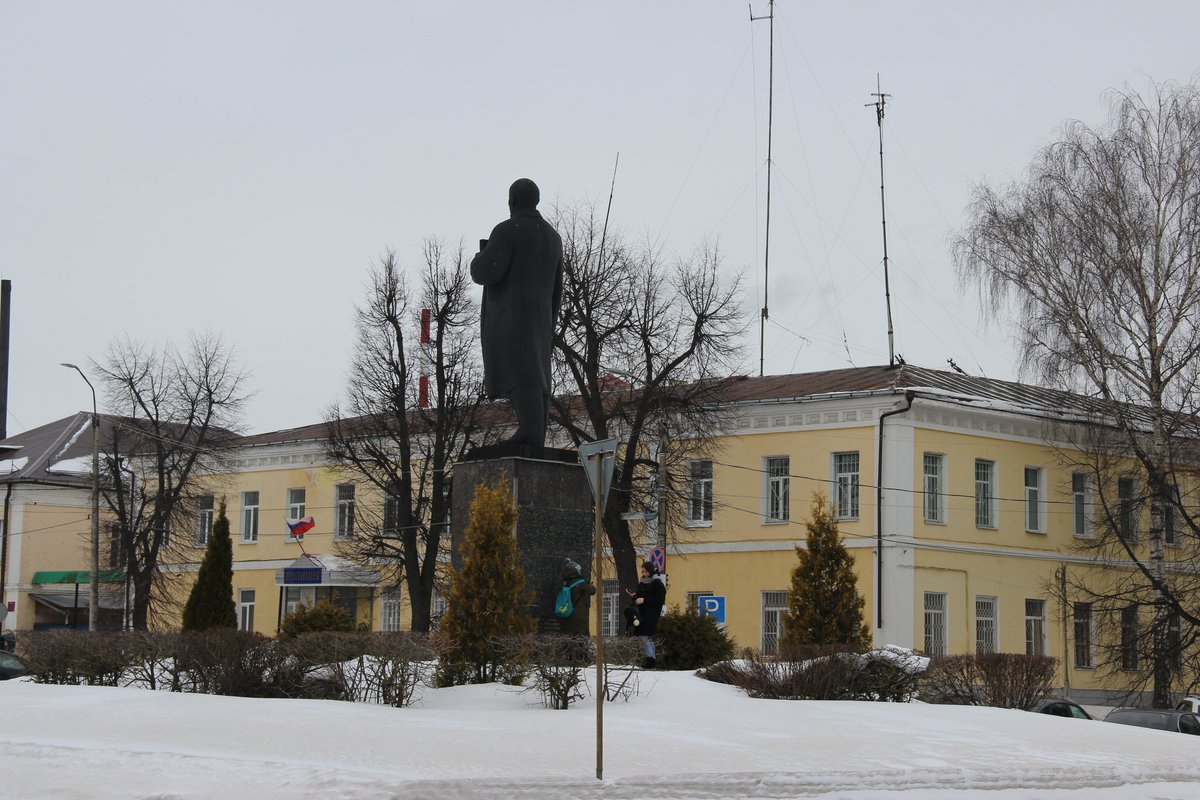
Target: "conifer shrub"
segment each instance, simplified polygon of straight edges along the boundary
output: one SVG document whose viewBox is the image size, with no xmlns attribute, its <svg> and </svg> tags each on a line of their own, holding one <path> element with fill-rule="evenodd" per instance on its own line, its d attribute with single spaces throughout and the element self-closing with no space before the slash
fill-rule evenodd
<svg viewBox="0 0 1200 800">
<path fill-rule="evenodd" d="M 461 542 L 461 568 L 451 571 L 447 605 L 437 637 L 440 657 L 435 683 L 444 686 L 466 682 L 481 683 L 499 681 L 518 684 L 524 677 L 522 665 L 511 658 L 511 648 L 506 650 L 504 639 L 534 633 L 537 621 L 528 613 L 533 593 L 527 592 L 514 533 L 517 516 L 509 485 L 503 482 L 496 485 L 481 484 L 476 487 L 469 520 Z"/>
<path fill-rule="evenodd" d="M 714 618 L 693 613 L 684 613 L 676 605 L 659 619 L 655 641 L 661 644 L 657 649 L 657 668 L 671 670 L 695 670 L 730 658 L 735 651 L 735 643 Z"/>
<path fill-rule="evenodd" d="M 794 648 L 806 645 L 844 645 L 853 649 L 864 649 L 870 646 L 870 632 L 864 617 L 864 600 L 857 591 L 857 583 L 853 569 L 854 559 L 841 541 L 837 521 L 830 512 L 826 498 L 820 493 L 814 493 L 809 519 L 806 523 L 807 533 L 805 548 L 796 547 L 798 563 L 794 569 L 788 594 L 788 607 L 783 620 L 784 634 L 780 642 L 781 648 Z"/>
<path fill-rule="evenodd" d="M 290 639 L 304 633 L 334 631 L 351 632 L 356 630 L 355 622 L 348 610 L 325 599 L 316 602 L 311 608 L 303 605 L 298 606 L 295 611 L 285 616 L 280 628 L 279 636 L 284 639 Z"/>
<path fill-rule="evenodd" d="M 232 582 L 232 543 L 224 498 L 222 499 L 217 517 L 213 525 L 202 564 L 183 611 L 182 624 L 183 631 L 198 631 L 220 628 L 236 629 L 237 621 Z"/>
</svg>

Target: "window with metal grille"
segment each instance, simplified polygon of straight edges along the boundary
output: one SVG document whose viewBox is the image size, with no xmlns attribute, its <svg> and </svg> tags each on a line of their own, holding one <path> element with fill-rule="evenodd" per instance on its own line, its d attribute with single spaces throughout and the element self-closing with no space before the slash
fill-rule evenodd
<svg viewBox="0 0 1200 800">
<path fill-rule="evenodd" d="M 399 587 L 393 587 L 384 591 L 381 597 L 381 632 L 395 632 L 400 630 L 400 604 L 401 596 Z"/>
<path fill-rule="evenodd" d="M 1137 485 L 1135 479 L 1128 477 L 1118 478 L 1118 535 L 1129 542 L 1137 539 Z"/>
<path fill-rule="evenodd" d="M 253 589 L 240 589 L 238 593 L 238 629 L 244 631 L 254 631 L 254 615 L 256 591 Z"/>
<path fill-rule="evenodd" d="M 336 507 L 335 538 L 348 538 L 353 535 L 355 526 L 355 486 L 351 484 L 341 484 L 336 487 Z"/>
<path fill-rule="evenodd" d="M 699 598 L 713 596 L 714 592 L 711 590 L 702 590 L 700 591 L 690 591 L 685 594 L 685 609 L 687 613 L 699 613 Z"/>
<path fill-rule="evenodd" d="M 1078 668 L 1094 668 L 1094 647 L 1092 627 L 1092 603 L 1074 603 L 1073 607 L 1074 637 L 1074 665 Z"/>
<path fill-rule="evenodd" d="M 977 596 L 975 602 L 976 630 L 976 653 L 981 655 L 998 652 L 997 597 Z"/>
<path fill-rule="evenodd" d="M 982 460 L 975 460 L 975 521 L 977 527 L 995 528 L 997 524 L 996 513 L 996 483 L 995 462 Z"/>
<path fill-rule="evenodd" d="M 859 452 L 847 452 L 833 454 L 834 475 L 836 486 L 836 495 L 835 502 L 837 519 L 856 519 L 859 515 Z"/>
<path fill-rule="evenodd" d="M 1043 530 L 1042 523 L 1042 511 L 1041 506 L 1043 469 L 1034 467 L 1025 467 L 1024 472 L 1025 498 L 1025 507 L 1026 531 L 1039 532 Z"/>
<path fill-rule="evenodd" d="M 197 497 L 196 527 L 195 532 L 195 545 L 205 547 L 211 534 L 214 518 L 214 499 L 212 495 Z"/>
<path fill-rule="evenodd" d="M 255 491 L 242 492 L 242 525 L 241 542 L 246 543 L 253 543 L 258 541 L 259 517 L 259 492 Z"/>
<path fill-rule="evenodd" d="M 604 580 L 603 585 L 602 629 L 601 634 L 605 636 L 615 636 L 621 634 L 621 627 L 620 622 L 622 609 L 620 603 L 619 593 L 620 592 L 618 580 Z"/>
<path fill-rule="evenodd" d="M 787 591 L 773 590 L 761 592 L 761 638 L 760 647 L 762 655 L 767 656 L 778 655 L 780 641 L 783 635 L 783 616 L 787 607 Z"/>
<path fill-rule="evenodd" d="M 691 461 L 689 467 L 689 521 L 695 523 L 706 523 L 712 521 L 713 507 L 713 464 L 709 459 L 700 461 Z"/>
<path fill-rule="evenodd" d="M 1139 661 L 1138 645 L 1139 633 L 1139 624 L 1138 609 L 1136 605 L 1126 606 L 1121 611 L 1121 641 L 1120 648 L 1122 669 L 1132 671 L 1138 669 Z"/>
<path fill-rule="evenodd" d="M 1025 623 L 1026 655 L 1045 655 L 1045 601 L 1038 599 L 1025 599 Z"/>
<path fill-rule="evenodd" d="M 924 496 L 923 500 L 924 518 L 925 522 L 942 523 L 946 522 L 944 470 L 945 466 L 945 456 L 941 454 L 925 453 L 923 457 L 924 473 Z"/>
<path fill-rule="evenodd" d="M 947 597 L 946 593 L 924 592 L 924 655 L 931 657 L 947 655 Z"/>
<path fill-rule="evenodd" d="M 767 482 L 766 517 L 768 522 L 781 522 L 789 520 L 790 460 L 789 456 L 767 458 Z"/>
<path fill-rule="evenodd" d="M 1073 524 L 1073 534 L 1078 537 L 1090 537 L 1092 533 L 1092 523 L 1090 518 L 1091 504 L 1090 478 L 1088 474 L 1076 472 L 1072 474 Z"/>
</svg>

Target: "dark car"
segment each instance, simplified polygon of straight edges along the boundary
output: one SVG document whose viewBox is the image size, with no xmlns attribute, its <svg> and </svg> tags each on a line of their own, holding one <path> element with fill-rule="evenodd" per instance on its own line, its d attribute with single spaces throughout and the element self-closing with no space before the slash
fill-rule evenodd
<svg viewBox="0 0 1200 800">
<path fill-rule="evenodd" d="M 1107 722 L 1196 735 L 1200 735 L 1200 716 L 1189 712 L 1165 710 L 1116 709 L 1104 717 Z"/>
<path fill-rule="evenodd" d="M 22 660 L 11 653 L 0 651 L 0 680 L 5 680 L 20 677 L 25 675 L 27 671 L 26 666 Z"/>
<path fill-rule="evenodd" d="M 1033 712 L 1064 717 L 1091 720 L 1092 716 L 1075 702 L 1062 698 L 1051 697 L 1044 699 L 1029 710 Z"/>
</svg>

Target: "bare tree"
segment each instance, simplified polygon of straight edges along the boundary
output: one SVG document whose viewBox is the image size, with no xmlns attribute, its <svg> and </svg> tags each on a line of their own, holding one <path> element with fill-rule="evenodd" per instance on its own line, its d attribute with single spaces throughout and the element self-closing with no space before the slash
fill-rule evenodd
<svg viewBox="0 0 1200 800">
<path fill-rule="evenodd" d="M 339 544 L 340 553 L 381 574 L 385 583 L 407 586 L 414 632 L 430 630 L 432 596 L 438 580 L 439 556 L 449 520 L 450 499 L 446 470 L 471 447 L 483 444 L 493 428 L 482 420 L 490 407 L 482 400 L 482 376 L 475 349 L 478 314 L 462 248 L 450 254 L 438 240 L 426 240 L 418 290 L 414 293 L 390 250 L 371 271 L 365 301 L 357 309 L 357 346 L 348 378 L 345 404 L 332 406 L 326 416 L 326 456 L 350 478 L 374 487 L 382 501 L 377 510 L 359 505 L 360 528 L 352 539 Z M 428 309 L 428 337 L 419 335 L 423 309 Z"/>
<path fill-rule="evenodd" d="M 113 432 L 102 453 L 102 494 L 115 520 L 112 535 L 113 567 L 123 567 L 132 593 L 131 625 L 137 630 L 146 630 L 151 608 L 171 597 L 165 586 L 169 576 L 160 569 L 160 564 L 191 559 L 191 536 L 173 535 L 189 530 L 197 496 L 206 492 L 207 476 L 220 473 L 247 397 L 243 388 L 245 376 L 218 335 L 193 335 L 183 352 L 168 345 L 159 351 L 126 339 L 111 344 L 103 362 L 92 362 L 101 379 L 109 405 L 120 417 L 109 417 Z"/>
<path fill-rule="evenodd" d="M 968 224 L 954 242 L 960 279 L 977 285 L 992 313 L 1011 312 L 1016 320 L 1022 361 L 1042 382 L 1085 396 L 1078 409 L 1083 424 L 1072 427 L 1073 447 L 1064 449 L 1064 459 L 1090 476 L 1097 517 L 1095 536 L 1088 546 L 1105 569 L 1077 577 L 1077 589 L 1110 607 L 1108 615 L 1135 619 L 1117 606 L 1153 609 L 1148 636 L 1142 636 L 1155 707 L 1167 706 L 1181 646 L 1195 637 L 1171 633 L 1180 623 L 1196 627 L 1200 590 L 1194 494 L 1197 489 L 1197 384 L 1200 364 L 1200 87 L 1157 84 L 1149 94 L 1112 93 L 1109 126 L 1097 130 L 1077 121 L 1065 123 L 1054 142 L 1039 151 L 1024 178 L 1005 187 L 979 186 L 968 214 Z M 1134 639 L 1126 623 L 1120 653 L 1128 653 Z"/>
<path fill-rule="evenodd" d="M 716 246 L 701 246 L 688 256 L 668 259 L 656 248 L 631 246 L 623 234 L 604 231 L 592 206 L 577 205 L 556 208 L 553 221 L 563 238 L 565 269 L 563 303 L 555 339 L 556 394 L 550 416 L 575 444 L 617 436 L 621 439 L 610 495 L 604 513 L 604 525 L 622 587 L 633 588 L 638 581 L 638 560 L 629 525 L 621 516 L 632 509 L 653 508 L 657 490 L 669 494 L 668 513 L 680 515 L 683 478 L 688 462 L 709 452 L 726 419 L 718 401 L 726 378 L 740 361 L 744 319 L 739 303 L 740 277 L 725 278 Z M 666 475 L 658 475 L 656 455 L 668 440 Z"/>
</svg>

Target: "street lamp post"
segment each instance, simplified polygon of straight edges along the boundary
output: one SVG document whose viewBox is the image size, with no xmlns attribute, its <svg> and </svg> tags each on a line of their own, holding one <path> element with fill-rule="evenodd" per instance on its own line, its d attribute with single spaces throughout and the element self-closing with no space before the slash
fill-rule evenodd
<svg viewBox="0 0 1200 800">
<path fill-rule="evenodd" d="M 91 564 L 88 629 L 93 632 L 97 630 L 97 620 L 99 613 L 99 556 L 100 546 L 99 521 L 99 419 L 95 388 L 82 370 L 75 364 L 63 362 L 62 366 L 76 370 L 91 389 L 93 403 L 92 428 L 92 473 L 91 546 Z"/>
</svg>

